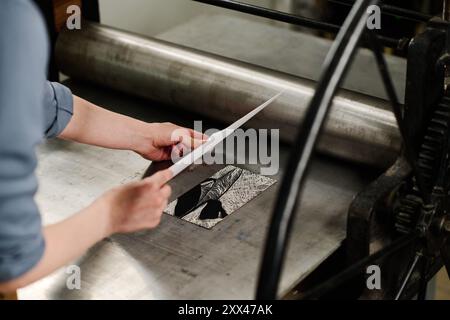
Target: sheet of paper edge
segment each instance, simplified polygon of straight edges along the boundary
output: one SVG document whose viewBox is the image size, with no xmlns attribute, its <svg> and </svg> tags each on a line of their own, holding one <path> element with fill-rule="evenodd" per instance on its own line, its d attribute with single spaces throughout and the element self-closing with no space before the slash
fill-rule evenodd
<svg viewBox="0 0 450 320">
<path fill-rule="evenodd" d="M 212 151 L 215 147 L 238 129 L 273 102 L 280 96 L 284 93 L 280 92 L 273 97 L 262 104 L 241 118 L 225 129 L 218 132 L 210 136 L 208 140 L 201 146 L 191 152 L 172 165 L 169 169 L 172 173 L 172 179 L 203 157 L 207 153 Z"/>
</svg>

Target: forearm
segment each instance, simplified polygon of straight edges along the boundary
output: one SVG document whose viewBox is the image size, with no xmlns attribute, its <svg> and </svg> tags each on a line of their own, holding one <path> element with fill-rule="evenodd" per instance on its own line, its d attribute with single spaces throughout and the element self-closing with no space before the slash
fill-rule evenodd
<svg viewBox="0 0 450 320">
<path fill-rule="evenodd" d="M 99 146 L 112 149 L 132 150 L 137 152 L 141 152 L 141 148 L 147 144 L 152 139 L 148 135 L 150 124 L 104 109 L 74 95 L 74 113 L 68 125 L 59 137 L 63 139 L 70 140 L 82 143 Z"/>
<path fill-rule="evenodd" d="M 28 272 L 22 276 L 6 283 L 0 283 L 0 292 L 11 292 L 17 289 L 25 286 L 51 273 L 61 267 L 81 256 L 84 252 L 97 242 L 108 236 L 112 233 L 110 226 L 108 206 L 99 200 L 92 205 L 81 211 L 68 219 L 56 224 L 48 226 L 44 230 L 44 235 L 46 246 L 44 254 L 38 264 Z"/>
<path fill-rule="evenodd" d="M 198 147 L 206 141 L 208 137 L 191 129 L 181 127 L 171 123 L 148 123 L 106 110 L 78 97 L 73 96 L 73 114 L 65 128 L 58 136 L 63 139 L 70 140 L 82 143 L 99 146 L 112 149 L 131 150 L 136 152 L 145 158 L 152 161 L 162 161 L 172 159 L 173 147 L 181 142 L 188 149 L 192 149 Z"/>
</svg>

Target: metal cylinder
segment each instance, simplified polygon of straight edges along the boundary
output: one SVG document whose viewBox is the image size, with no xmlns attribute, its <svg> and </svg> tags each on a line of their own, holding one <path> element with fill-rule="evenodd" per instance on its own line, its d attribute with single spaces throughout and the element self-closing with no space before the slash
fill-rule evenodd
<svg viewBox="0 0 450 320">
<path fill-rule="evenodd" d="M 82 29 L 77 31 L 65 31 L 60 34 L 56 47 L 56 58 L 61 71 L 69 76 L 93 82 L 139 96 L 191 111 L 203 116 L 229 123 L 236 120 L 278 92 L 285 91 L 281 97 L 248 124 L 255 128 L 280 129 L 281 138 L 285 141 L 292 142 L 314 92 L 315 82 L 282 73 L 154 39 L 144 38 L 140 36 L 93 23 L 84 23 Z M 387 103 L 383 100 L 343 90 L 335 97 L 333 105 L 318 146 L 320 152 L 371 165 L 386 166 L 392 163 L 399 152 L 401 142 L 395 119 Z"/>
</svg>

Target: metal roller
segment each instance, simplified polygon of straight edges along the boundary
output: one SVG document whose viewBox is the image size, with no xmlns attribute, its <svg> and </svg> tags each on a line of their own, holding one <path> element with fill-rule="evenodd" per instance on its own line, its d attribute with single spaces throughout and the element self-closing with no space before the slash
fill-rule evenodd
<svg viewBox="0 0 450 320">
<path fill-rule="evenodd" d="M 280 129 L 281 138 L 288 142 L 292 141 L 314 91 L 315 82 L 256 66 L 195 50 L 159 40 L 146 38 L 109 27 L 85 22 L 82 29 L 77 31 L 65 31 L 60 34 L 56 48 L 56 57 L 61 71 L 69 76 L 103 85 L 135 95 L 174 106 L 225 122 L 230 123 L 241 117 L 278 92 L 286 91 L 281 97 L 262 113 L 249 123 L 250 127 Z M 399 152 L 401 141 L 394 116 L 389 110 L 388 104 L 383 100 L 343 90 L 335 99 L 318 147 L 320 152 L 346 159 L 377 166 L 386 166 L 392 163 Z"/>
</svg>

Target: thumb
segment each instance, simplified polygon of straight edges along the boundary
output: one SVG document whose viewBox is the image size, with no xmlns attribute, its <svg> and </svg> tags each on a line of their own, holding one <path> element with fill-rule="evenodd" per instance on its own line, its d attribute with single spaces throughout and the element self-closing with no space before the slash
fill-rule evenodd
<svg viewBox="0 0 450 320">
<path fill-rule="evenodd" d="M 166 170 L 162 170 L 149 177 L 144 179 L 143 181 L 146 182 L 151 182 L 155 183 L 158 188 L 160 188 L 168 182 L 173 176 L 172 172 L 168 169 L 164 169 Z"/>
</svg>

